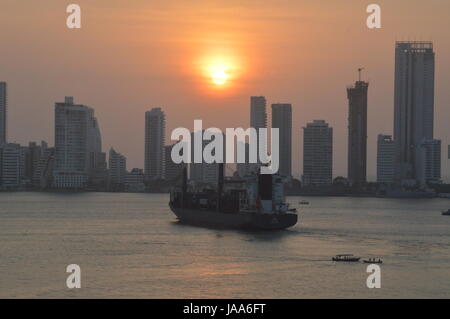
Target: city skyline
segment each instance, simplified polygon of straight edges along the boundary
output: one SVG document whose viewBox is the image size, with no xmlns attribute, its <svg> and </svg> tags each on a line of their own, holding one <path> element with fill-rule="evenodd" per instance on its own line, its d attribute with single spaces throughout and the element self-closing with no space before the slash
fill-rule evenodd
<svg viewBox="0 0 450 319">
<path fill-rule="evenodd" d="M 87 182 L 92 169 L 100 167 L 110 168 L 110 176 L 114 181 L 115 159 L 110 156 L 123 158 L 126 164 L 126 158 L 111 148 L 108 166 L 106 162 L 106 156 L 102 149 L 102 139 L 97 119 L 94 115 L 94 109 L 83 105 L 74 104 L 74 98 L 65 96 L 65 102 L 55 102 L 55 141 L 67 140 L 62 134 L 79 134 L 86 129 L 85 138 L 76 145 L 55 143 L 55 162 L 53 188 L 83 188 Z M 366 182 L 367 96 L 368 83 L 360 80 L 362 68 L 359 68 L 359 77 L 354 86 L 346 87 L 349 102 L 348 129 L 348 179 L 350 183 L 360 184 Z M 165 179 L 165 166 L 169 164 L 167 157 L 173 144 L 165 142 L 166 122 L 164 111 L 158 107 L 145 112 L 145 169 L 134 168 L 129 172 L 124 168 L 123 179 L 140 171 L 145 172 L 146 181 Z M 281 165 L 279 173 L 286 176 L 291 176 L 292 156 L 292 104 L 272 104 L 272 127 L 280 128 L 280 157 Z M 303 142 L 304 158 L 301 180 L 307 184 L 316 184 L 310 180 L 328 180 L 319 184 L 327 185 L 335 176 L 330 172 L 330 178 L 324 176 L 328 174 L 311 168 L 311 158 L 321 161 L 323 159 L 312 154 L 324 152 L 325 145 L 308 146 L 313 138 L 313 127 L 321 127 L 323 123 L 328 124 L 323 120 L 315 120 L 304 128 Z M 420 139 L 419 145 L 424 152 L 424 170 L 436 181 L 441 180 L 441 140 L 433 140 L 433 117 L 431 114 L 431 124 L 427 125 L 429 134 Z M 250 112 L 250 127 L 258 128 L 267 127 L 266 98 L 262 96 L 251 96 L 249 108 Z M 389 164 L 393 167 L 386 167 L 385 143 L 393 144 L 391 135 L 378 134 L 377 145 L 377 181 L 386 182 L 385 173 L 390 169 L 395 171 L 396 165 L 395 161 Z M 7 117 L 6 82 L 2 82 L 3 118 Z M 330 158 L 325 171 L 333 172 L 333 156 L 332 127 L 331 132 Z M 4 150 L 17 150 L 18 154 L 26 149 L 18 144 L 10 143 Z M 396 42 L 396 50 L 403 45 L 414 45 L 418 42 Z M 429 72 L 434 87 L 434 52 L 432 52 L 433 72 Z M 396 120 L 393 127 L 398 126 L 400 119 L 395 108 Z M 434 101 L 433 87 L 427 100 Z M 29 147 L 32 153 L 35 143 L 31 141 Z M 67 175 L 76 180 L 67 181 Z M 352 171 L 353 163 L 359 164 Z M 61 171 L 63 181 L 58 180 Z M 67 138 L 72 141 L 76 135 Z M 433 114 L 433 104 L 429 113 Z M 6 130 L 6 120 L 2 127 Z M 237 169 L 238 175 L 240 170 L 238 163 Z M 306 131 L 311 131 L 306 138 Z M 397 180 L 402 176 L 396 174 Z M 400 147 L 395 147 L 396 153 Z M 194 176 L 193 180 L 200 180 Z M 176 164 L 173 170 L 177 171 Z"/>
</svg>

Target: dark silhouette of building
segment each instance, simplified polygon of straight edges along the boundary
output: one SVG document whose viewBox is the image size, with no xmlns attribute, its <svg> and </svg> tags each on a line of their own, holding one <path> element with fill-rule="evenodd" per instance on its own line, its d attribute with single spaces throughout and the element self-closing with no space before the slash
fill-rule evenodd
<svg viewBox="0 0 450 319">
<path fill-rule="evenodd" d="M 347 95 L 349 103 L 348 124 L 348 179 L 352 185 L 358 185 L 366 182 L 367 150 L 367 97 L 369 84 L 359 79 L 354 86 L 347 88 Z"/>
<path fill-rule="evenodd" d="M 433 168 L 434 174 L 429 170 L 428 163 L 432 162 L 434 156 L 428 158 L 427 156 L 435 153 L 428 150 L 433 144 L 435 151 L 440 151 L 440 141 L 434 139 L 433 133 L 434 129 L 434 97 L 435 75 L 435 55 L 432 42 L 412 41 L 414 42 L 397 42 L 395 52 L 395 78 L 394 133 L 394 138 L 396 145 L 396 182 L 409 184 L 417 182 L 423 185 L 429 180 L 435 180 L 440 174 L 440 167 Z"/>
<path fill-rule="evenodd" d="M 333 141 L 333 129 L 323 120 L 315 120 L 311 123 L 307 123 L 307 126 L 303 128 L 304 133 L 303 146 L 303 185 L 332 185 Z"/>
<path fill-rule="evenodd" d="M 279 128 L 279 169 L 278 173 L 291 179 L 292 173 L 292 104 L 272 104 L 272 128 Z"/>
<path fill-rule="evenodd" d="M 174 144 L 165 146 L 165 165 L 164 169 L 165 169 L 164 173 L 165 179 L 167 182 L 172 183 L 174 184 L 180 180 L 181 180 L 181 176 L 184 168 L 187 165 L 184 163 L 180 163 L 178 164 L 173 162 L 171 155 L 172 149 L 176 143 Z"/>
<path fill-rule="evenodd" d="M 391 135 L 387 135 L 379 134 L 377 140 L 377 183 L 390 184 L 394 183 L 395 167 L 395 143 Z"/>
<path fill-rule="evenodd" d="M 144 171 L 146 181 L 163 179 L 164 171 L 164 156 L 165 134 L 165 115 L 161 108 L 153 108 L 152 110 L 145 113 L 145 154 Z"/>
</svg>

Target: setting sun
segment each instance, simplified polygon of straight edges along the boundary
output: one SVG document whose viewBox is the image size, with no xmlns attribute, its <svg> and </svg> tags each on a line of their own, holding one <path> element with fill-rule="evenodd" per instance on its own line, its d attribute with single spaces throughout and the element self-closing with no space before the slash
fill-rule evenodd
<svg viewBox="0 0 450 319">
<path fill-rule="evenodd" d="M 216 88 L 223 88 L 227 87 L 231 84 L 231 80 L 235 79 L 236 75 L 237 63 L 230 58 L 220 57 L 213 57 L 205 60 L 203 65 L 205 77 L 209 78 L 209 82 Z"/>
<path fill-rule="evenodd" d="M 218 68 L 219 69 L 212 70 L 211 79 L 212 77 L 212 82 L 216 85 L 223 85 L 227 82 L 228 78 L 228 74 L 227 74 L 226 70 Z"/>
<path fill-rule="evenodd" d="M 202 74 L 206 84 L 212 89 L 227 90 L 234 88 L 237 84 L 237 80 L 242 76 L 242 65 L 235 55 L 230 52 L 223 52 L 221 53 L 211 53 L 210 56 L 204 57 L 199 60 L 200 73 Z"/>
</svg>

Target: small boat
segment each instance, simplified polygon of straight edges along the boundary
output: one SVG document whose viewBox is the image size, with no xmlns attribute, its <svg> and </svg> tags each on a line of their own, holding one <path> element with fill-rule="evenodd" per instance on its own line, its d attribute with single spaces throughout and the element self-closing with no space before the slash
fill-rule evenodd
<svg viewBox="0 0 450 319">
<path fill-rule="evenodd" d="M 341 262 L 359 262 L 360 258 L 361 257 L 355 257 L 354 255 L 350 254 L 339 254 L 332 258 L 332 261 Z"/>
<path fill-rule="evenodd" d="M 381 259 L 376 260 L 375 258 L 371 259 L 373 258 L 369 258 L 368 260 L 363 260 L 364 263 L 377 264 L 381 264 L 383 263 Z"/>
<path fill-rule="evenodd" d="M 450 209 L 446 210 L 448 211 L 442 212 L 443 217 L 444 216 L 450 216 Z"/>
<path fill-rule="evenodd" d="M 309 205 L 309 202 L 305 200 L 303 200 L 298 203 L 301 205 Z"/>
</svg>

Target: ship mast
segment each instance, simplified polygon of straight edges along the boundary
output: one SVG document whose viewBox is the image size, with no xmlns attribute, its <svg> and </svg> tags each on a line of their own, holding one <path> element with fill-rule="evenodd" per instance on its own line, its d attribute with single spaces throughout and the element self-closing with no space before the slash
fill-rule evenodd
<svg viewBox="0 0 450 319">
<path fill-rule="evenodd" d="M 181 208 L 184 208 L 186 203 L 187 193 L 187 167 L 186 165 L 183 169 L 182 174 L 182 183 L 181 204 Z"/>
<path fill-rule="evenodd" d="M 217 212 L 220 212 L 221 200 L 223 190 L 224 178 L 224 164 L 222 163 L 218 163 L 218 176 L 217 195 L 217 203 L 216 208 Z"/>
</svg>

